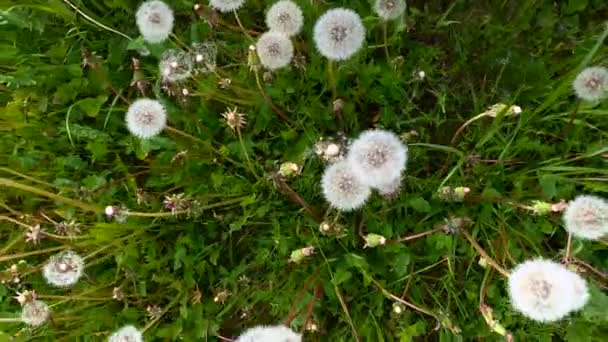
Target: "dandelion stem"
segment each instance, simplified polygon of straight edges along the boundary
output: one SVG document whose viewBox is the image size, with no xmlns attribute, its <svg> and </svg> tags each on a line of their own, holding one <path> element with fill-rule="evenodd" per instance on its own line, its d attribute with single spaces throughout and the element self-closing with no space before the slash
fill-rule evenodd
<svg viewBox="0 0 608 342">
<path fill-rule="evenodd" d="M 334 63 L 332 60 L 328 60 L 328 78 L 332 95 L 332 101 L 333 101 L 337 98 L 336 83 L 336 77 L 334 71 Z"/>
<path fill-rule="evenodd" d="M 249 39 L 249 40 L 253 42 L 254 40 L 247 30 L 246 30 L 242 24 L 240 19 L 236 10 L 233 11 L 234 15 L 234 16 L 238 25 L 242 31 Z"/>
<path fill-rule="evenodd" d="M 117 30 L 103 24 L 97 21 L 89 16 L 68 0 L 63 0 L 64 2 L 72 8 L 79 14 L 94 24 L 108 31 L 112 32 L 121 36 L 129 40 L 130 42 L 132 38 L 125 34 Z"/>
<path fill-rule="evenodd" d="M 564 264 L 568 264 L 570 262 L 570 258 L 572 241 L 572 234 L 568 232 L 568 236 L 567 241 L 565 254 L 562 260 L 562 261 Z"/>
<path fill-rule="evenodd" d="M 255 178 L 259 180 L 259 177 L 250 159 L 245 145 L 242 136 L 241 131 L 239 126 L 237 124 L 236 129 L 236 130 L 240 145 L 244 155 L 249 168 Z"/>
<path fill-rule="evenodd" d="M 43 254 L 68 249 L 71 247 L 69 246 L 55 246 L 57 247 L 53 247 L 44 249 L 21 253 L 9 255 L 0 257 L 0 262 L 4 262 L 10 260 L 17 259 L 21 259 L 30 256 Z"/>
<path fill-rule="evenodd" d="M 111 300 L 111 297 L 88 297 L 74 296 L 52 295 L 43 295 L 37 294 L 37 297 L 43 299 L 66 299 L 71 300 L 92 301 L 107 301 Z"/>
<path fill-rule="evenodd" d="M 4 215 L 0 215 L 0 220 L 3 220 L 11 222 L 21 226 L 25 228 L 31 229 L 32 228 L 31 226 L 17 220 L 10 217 Z"/>
<path fill-rule="evenodd" d="M 368 278 L 380 289 L 383 294 L 391 299 L 396 301 L 419 312 L 433 317 L 439 320 L 438 315 L 432 312 L 428 309 L 420 307 L 409 302 L 391 293 L 387 290 L 376 280 L 370 276 Z"/>
<path fill-rule="evenodd" d="M 172 33 L 170 35 L 172 39 L 176 42 L 176 44 L 182 48 L 187 50 L 188 52 L 192 52 L 192 49 L 186 44 L 176 35 Z"/>
<path fill-rule="evenodd" d="M 32 182 L 47 186 L 48 187 L 54 188 L 58 188 L 56 185 L 43 181 L 37 179 L 13 170 L 9 168 L 4 167 L 0 167 L 0 171 L 3 171 L 14 175 L 23 178 Z"/>
<path fill-rule="evenodd" d="M 151 217 L 158 218 L 176 216 L 184 214 L 188 214 L 189 210 L 179 210 L 181 211 L 169 212 L 158 212 L 154 213 L 136 212 L 132 212 L 128 211 L 125 213 L 127 216 L 140 217 Z M 212 204 L 200 207 L 200 210 L 205 210 L 224 206 L 232 204 L 241 202 L 251 196 L 244 196 L 233 199 L 227 200 Z"/>
<path fill-rule="evenodd" d="M 19 318 L 0 318 L 0 322 L 3 323 L 19 323 L 23 321 Z"/>
<path fill-rule="evenodd" d="M 254 72 L 256 80 L 256 83 L 261 94 L 264 99 L 271 108 L 278 114 L 280 118 L 287 122 L 289 121 L 289 119 L 285 113 L 273 104 L 272 100 L 269 97 L 266 93 L 261 84 L 259 75 L 259 71 L 255 68 Z"/>
<path fill-rule="evenodd" d="M 431 234 L 444 230 L 444 225 L 442 225 L 442 226 L 431 229 L 420 233 L 403 236 L 397 239 L 393 240 L 386 241 L 386 244 L 397 243 L 399 243 L 418 239 Z"/>
<path fill-rule="evenodd" d="M 313 218 L 317 223 L 322 224 L 323 220 L 314 208 L 309 205 L 300 195 L 289 186 L 279 174 L 274 173 L 271 177 L 278 190 L 282 193 L 288 196 L 292 202 L 301 206 L 311 218 Z"/>
<path fill-rule="evenodd" d="M 489 256 L 487 252 L 481 247 L 464 227 L 459 227 L 462 234 L 468 241 L 481 257 L 490 265 L 500 273 L 504 276 L 508 278 L 510 276 L 510 272 L 505 269 L 504 267 L 500 266 L 496 260 Z"/>
<path fill-rule="evenodd" d="M 559 135 L 560 136 L 565 139 L 567 139 L 567 137 L 570 133 L 571 132 L 574 125 L 574 121 L 580 109 L 582 101 L 578 99 L 575 106 L 574 110 L 571 113 L 570 118 L 568 124 L 567 124 Z"/>
<path fill-rule="evenodd" d="M 155 316 L 153 320 L 152 320 L 143 328 L 142 332 L 146 331 L 159 321 L 167 312 L 181 300 L 181 292 L 179 292 L 169 304 L 164 308 L 160 314 Z"/>
<path fill-rule="evenodd" d="M 384 45 L 384 49 L 387 60 L 388 61 L 390 61 L 390 56 L 388 44 L 388 23 L 389 22 L 385 21 L 383 23 L 383 33 Z"/>
<path fill-rule="evenodd" d="M 40 189 L 27 185 L 16 182 L 9 179 L 4 178 L 0 178 L 0 186 L 4 186 L 14 188 L 46 197 L 50 199 L 70 205 L 81 209 L 87 211 L 99 214 L 103 213 L 104 209 L 99 207 L 88 204 L 81 201 L 75 200 Z"/>
</svg>

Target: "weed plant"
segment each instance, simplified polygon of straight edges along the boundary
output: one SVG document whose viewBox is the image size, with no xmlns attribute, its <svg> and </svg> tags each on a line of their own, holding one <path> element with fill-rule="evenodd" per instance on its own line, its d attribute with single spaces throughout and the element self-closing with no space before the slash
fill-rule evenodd
<svg viewBox="0 0 608 342">
<path fill-rule="evenodd" d="M 608 4 L 605 0 L 526 1 L 409 0 L 404 15 L 378 17 L 372 1 L 295 0 L 303 13 L 303 27 L 284 37 L 269 35 L 264 43 L 255 44 L 268 29 L 264 16 L 274 1 L 248 0 L 235 11 L 216 11 L 205 2 L 166 0 L 174 16 L 170 34 L 144 39 L 135 23 L 140 0 L 0 0 L 0 242 L 0 341 L 104 341 L 120 328 L 142 332 L 146 341 L 230 341 L 255 325 L 286 325 L 309 341 L 501 341 L 608 341 L 608 239 L 580 239 L 564 230 L 563 210 L 579 195 L 608 196 L 608 101 L 578 99 L 571 85 L 583 68 L 606 65 Z M 344 159 L 351 141 L 373 127 L 395 133 L 407 148 L 407 167 L 390 191 L 380 187 L 354 210 L 342 212 L 328 203 L 321 188 L 323 174 L 330 164 Z M 551 322 L 539 322 L 525 316 L 512 306 L 507 277 L 520 264 L 539 257 L 557 262 L 584 279 L 589 296 L 583 308 Z M 355 13 L 354 30 L 366 32 L 361 47 L 327 54 L 328 46 L 315 43 L 315 23 L 328 9 L 346 7 Z M 130 133 L 124 118 L 131 104 L 143 98 L 159 101 L 167 120 L 157 131 Z M 51 278 L 53 272 L 70 273 L 62 278 Z M 606 229 L 605 209 L 598 216 Z M 282 59 L 269 61 L 278 50 Z"/>
</svg>

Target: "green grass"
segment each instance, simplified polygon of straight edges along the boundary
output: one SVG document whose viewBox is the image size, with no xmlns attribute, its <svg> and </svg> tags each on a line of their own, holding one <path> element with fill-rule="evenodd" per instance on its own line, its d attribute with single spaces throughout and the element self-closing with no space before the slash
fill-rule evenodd
<svg viewBox="0 0 608 342">
<path fill-rule="evenodd" d="M 219 341 L 218 336 L 233 337 L 252 325 L 290 322 L 293 329 L 303 332 L 308 318 L 320 331 L 306 332 L 305 341 L 505 340 L 490 328 L 479 309 L 482 302 L 493 308 L 493 317 L 519 341 L 533 340 L 604 341 L 608 338 L 607 299 L 608 242 L 573 241 L 573 257 L 597 269 L 600 275 L 580 267 L 593 295 L 585 309 L 557 323 L 539 324 L 527 319 L 510 308 L 504 277 L 490 267 L 481 267 L 479 254 L 464 234 L 434 233 L 407 241 L 364 249 L 363 235 L 373 233 L 394 240 L 440 227 L 451 217 L 469 218 L 469 236 L 506 270 L 537 255 L 556 260 L 563 258 L 567 237 L 559 215 L 536 216 L 524 208 L 535 200 L 555 202 L 588 193 L 606 197 L 608 190 L 608 103 L 582 105 L 571 122 L 577 102 L 569 84 L 584 66 L 605 64 L 608 4 L 603 0 L 525 1 L 409 1 L 406 16 L 388 25 L 389 60 L 384 53 L 382 25 L 366 1 L 298 1 L 305 14 L 305 29 L 295 40 L 296 54 L 304 58 L 304 65 L 275 71 L 270 81 L 259 80 L 266 94 L 288 119 L 284 121 L 262 96 L 247 62 L 249 41 L 231 15 L 220 15 L 222 23 L 213 27 L 192 11 L 192 1 L 168 0 L 176 15 L 175 37 L 158 46 L 147 46 L 152 55 L 141 58 L 136 50 L 145 46 L 133 19 L 139 0 L 71 1 L 97 25 L 60 0 L 0 0 L 0 104 L 0 216 L 13 219 L 0 221 L 0 279 L 0 340 L 33 341 L 100 341 L 124 323 L 144 328 L 147 341 Z M 318 184 L 325 166 L 313 153 L 313 145 L 322 137 L 334 137 L 340 132 L 351 138 L 371 126 L 389 129 L 409 140 L 409 163 L 400 194 L 390 202 L 376 195 L 362 210 L 344 214 L 329 211 Z M 367 29 L 366 46 L 350 60 L 335 64 L 336 95 L 345 102 L 341 116 L 334 114 L 326 60 L 316 52 L 312 38 L 313 23 L 327 8 L 347 6 L 360 14 Z M 193 96 L 170 96 L 161 88 L 157 59 L 164 50 L 211 40 L 218 44 L 217 74 L 204 74 L 183 84 Z M 142 96 L 133 85 L 132 57 L 142 62 L 136 77 L 150 84 L 147 96 L 161 100 L 168 108 L 170 129 L 145 142 L 129 135 L 123 119 L 129 103 Z M 73 289 L 57 289 L 46 285 L 39 267 L 60 248 L 72 248 L 88 259 L 84 277 Z M 53 308 L 52 321 L 37 329 L 3 321 L 19 317 L 20 305 L 11 298 L 24 289 L 34 290 Z M 25 225 L 41 224 L 51 234 L 55 229 L 43 214 L 58 222 L 74 220 L 82 226 L 77 240 L 46 238 L 36 245 L 25 241 Z M 265 31 L 263 16 L 271 1 L 249 0 L 239 13 L 243 26 L 255 32 Z M 162 207 L 165 196 L 181 193 L 198 202 L 195 214 L 174 216 Z M 523 113 L 476 119 L 451 143 L 460 125 L 497 103 L 522 106 Z M 242 131 L 242 143 L 220 115 L 236 105 L 249 121 Z M 464 203 L 443 202 L 436 193 L 443 186 L 466 186 L 472 190 Z M 135 214 L 122 223 L 106 219 L 103 211 L 106 205 L 123 205 Z M 303 170 L 298 176 L 278 180 L 275 174 L 283 162 L 296 162 Z M 339 223 L 345 230 L 336 237 L 319 231 L 319 217 Z M 293 250 L 314 245 L 316 253 L 297 264 L 288 262 Z M 81 68 L 84 50 L 91 52 L 94 68 Z M 157 318 L 148 317 L 146 307 L 157 305 L 163 310 Z M 127 297 L 122 301 L 112 300 L 113 288 L 120 287 Z M 411 304 L 398 316 L 392 309 L 401 300 Z M 17 263 L 20 281 L 13 284 L 9 268 Z M 228 89 L 218 88 L 220 77 L 233 81 Z M 229 293 L 223 302 L 213 300 L 222 292 Z"/>
</svg>

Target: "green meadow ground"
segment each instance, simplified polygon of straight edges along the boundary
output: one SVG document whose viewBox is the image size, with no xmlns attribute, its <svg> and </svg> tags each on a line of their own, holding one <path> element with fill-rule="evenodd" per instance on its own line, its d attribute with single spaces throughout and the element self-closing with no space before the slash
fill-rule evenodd
<svg viewBox="0 0 608 342">
<path fill-rule="evenodd" d="M 175 36 L 159 46 L 148 46 L 151 56 L 141 57 L 137 50 L 145 46 L 133 19 L 139 0 L 71 0 L 85 14 L 106 28 L 87 20 L 61 0 L 1 0 L 0 5 L 0 190 L 0 341 L 101 341 L 124 323 L 142 327 L 147 341 L 213 341 L 234 337 L 252 325 L 289 323 L 309 341 L 506 340 L 491 328 L 479 308 L 487 303 L 497 321 L 518 341 L 604 341 L 608 340 L 607 242 L 573 241 L 573 263 L 588 281 L 592 297 L 586 308 L 557 323 L 538 324 L 511 309 L 503 275 L 482 265 L 472 241 L 506 269 L 537 255 L 558 261 L 563 257 L 567 238 L 559 214 L 539 216 L 524 208 L 535 200 L 555 202 L 589 192 L 604 197 L 608 194 L 608 102 L 578 107 L 570 83 L 584 66 L 606 64 L 608 4 L 605 0 L 408 1 L 406 16 L 388 25 L 388 56 L 383 44 L 383 28 L 367 1 L 297 0 L 305 14 L 305 30 L 294 39 L 298 62 L 259 81 L 275 107 L 287 116 L 283 121 L 261 94 L 247 62 L 250 40 L 238 27 L 233 15 L 220 14 L 211 26 L 205 16 L 194 14 L 190 0 L 168 0 L 176 15 Z M 409 160 L 401 192 L 390 202 L 376 194 L 362 210 L 337 216 L 321 195 L 320 180 L 325 164 L 314 153 L 314 145 L 321 137 L 354 136 L 372 126 L 394 131 L 409 142 Z M 342 113 L 334 113 L 326 60 L 315 50 L 311 35 L 314 22 L 327 8 L 346 6 L 360 13 L 367 30 L 365 47 L 352 59 L 336 64 L 336 96 L 344 101 Z M 210 40 L 218 45 L 217 74 L 203 74 L 185 83 L 189 96 L 167 94 L 158 77 L 158 58 L 164 50 Z M 168 107 L 170 130 L 144 142 L 128 134 L 123 118 L 129 103 L 142 96 L 133 81 L 132 57 L 140 61 L 135 79 L 149 84 L 145 95 L 161 100 Z M 86 257 L 85 276 L 70 290 L 47 286 L 39 269 L 49 256 L 66 247 Z M 9 321 L 19 316 L 20 304 L 11 297 L 28 288 L 51 306 L 52 320 L 37 329 Z M 393 240 L 443 226 L 450 217 L 468 218 L 472 222 L 453 234 L 440 231 L 415 239 L 365 249 L 362 237 L 372 232 Z M 251 0 L 239 12 L 242 24 L 254 36 L 266 30 L 263 17 L 271 1 Z M 521 106 L 522 113 L 477 119 L 453 139 L 460 125 L 497 103 Z M 173 215 L 162 205 L 166 196 L 182 193 L 197 202 L 191 215 Z M 220 114 L 235 106 L 248 117 L 241 140 L 227 125 Z M 442 186 L 466 186 L 472 190 L 463 203 L 447 203 L 436 195 Z M 75 240 L 59 236 L 47 217 L 57 222 L 73 220 L 81 225 Z M 136 213 L 121 223 L 104 217 L 106 205 L 121 205 Z M 325 216 L 345 228 L 339 236 L 321 234 L 318 221 Z M 38 244 L 26 241 L 26 227 L 39 224 L 50 234 Z M 275 174 L 284 161 L 300 165 L 302 174 L 283 178 Z M 313 245 L 317 251 L 299 263 L 289 262 L 291 251 Z M 399 300 L 412 304 L 397 315 L 393 308 Z M 227 90 L 217 86 L 221 77 L 232 80 Z M 124 300 L 112 299 L 114 287 L 122 289 Z M 17 264 L 18 283 L 9 269 Z"/>
</svg>

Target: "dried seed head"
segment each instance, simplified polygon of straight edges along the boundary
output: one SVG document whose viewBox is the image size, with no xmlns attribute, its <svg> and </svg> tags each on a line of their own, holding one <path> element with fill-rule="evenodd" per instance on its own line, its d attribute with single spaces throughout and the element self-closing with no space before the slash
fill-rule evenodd
<svg viewBox="0 0 608 342">
<path fill-rule="evenodd" d="M 353 172 L 351 166 L 345 160 L 334 163 L 326 169 L 322 179 L 322 191 L 327 201 L 334 207 L 343 211 L 350 211 L 361 207 L 366 201 L 371 193 L 370 187 L 362 182 Z"/>
<path fill-rule="evenodd" d="M 355 54 L 362 46 L 365 39 L 365 30 L 360 17 L 357 13 L 349 9 L 343 8 L 337 8 L 326 11 L 316 22 L 314 28 L 314 41 L 319 52 L 325 57 L 332 60 L 346 60 Z"/>
<path fill-rule="evenodd" d="M 270 7 L 266 15 L 266 23 L 270 31 L 276 31 L 290 37 L 299 33 L 302 29 L 304 20 L 302 11 L 298 5 L 292 1 L 288 0 L 280 0 Z"/>
<path fill-rule="evenodd" d="M 563 220 L 567 231 L 573 235 L 580 238 L 595 240 L 608 235 L 608 201 L 596 196 L 582 195 L 577 197 L 569 203 L 563 214 Z"/>
<path fill-rule="evenodd" d="M 601 67 L 588 67 L 579 73 L 573 82 L 573 87 L 575 92 L 578 97 L 584 100 L 594 102 L 605 99 L 608 95 L 608 69 Z"/>
<path fill-rule="evenodd" d="M 270 70 L 274 70 L 288 66 L 293 57 L 294 51 L 293 45 L 290 39 L 285 34 L 270 31 L 261 35 L 256 44 L 257 55 L 261 64 L 266 68 Z"/>
<path fill-rule="evenodd" d="M 49 319 L 50 313 L 50 309 L 48 305 L 44 302 L 39 300 L 32 300 L 25 303 L 22 308 L 21 319 L 24 323 L 28 325 L 33 327 L 37 327 L 45 323 Z"/>
<path fill-rule="evenodd" d="M 173 28 L 174 18 L 172 10 L 164 2 L 157 0 L 143 2 L 136 13 L 136 22 L 140 32 L 146 41 L 152 43 L 159 43 L 167 39 Z"/>
<path fill-rule="evenodd" d="M 390 20 L 395 19 L 402 15 L 406 8 L 406 4 L 405 0 L 376 0 L 373 9 L 377 13 L 379 17 L 385 20 Z"/>
<path fill-rule="evenodd" d="M 138 329 L 131 325 L 126 325 L 121 328 L 115 332 L 108 338 L 108 342 L 143 342 L 143 335 Z"/>
<path fill-rule="evenodd" d="M 130 132 L 135 136 L 144 139 L 150 138 L 160 133 L 166 127 L 167 116 L 165 108 L 159 101 L 145 98 L 137 100 L 131 104 L 126 114 L 125 121 Z M 115 216 L 115 214 L 108 214 L 107 210 L 115 210 L 106 208 L 106 216 Z"/>
<path fill-rule="evenodd" d="M 289 342 L 302 342 L 302 336 L 283 325 L 278 325 L 276 326 L 257 326 L 247 330 L 237 338 L 234 342 L 268 342 L 272 341 Z"/>
<path fill-rule="evenodd" d="M 73 285 L 78 282 L 83 273 L 84 267 L 84 259 L 74 252 L 70 250 L 51 256 L 43 268 L 43 274 L 46 281 L 50 284 L 59 287 L 68 287 Z"/>
<path fill-rule="evenodd" d="M 225 112 L 221 114 L 224 118 L 228 126 L 234 131 L 240 130 L 246 126 L 247 122 L 246 114 L 240 113 L 236 107 L 232 109 L 228 108 Z"/>
<path fill-rule="evenodd" d="M 509 277 L 509 293 L 513 307 L 524 315 L 534 320 L 542 322 L 552 322 L 562 319 L 570 313 L 579 310 L 587 303 L 589 296 L 585 280 L 559 263 L 547 260 L 538 259 L 527 261 L 517 266 Z"/>
</svg>

